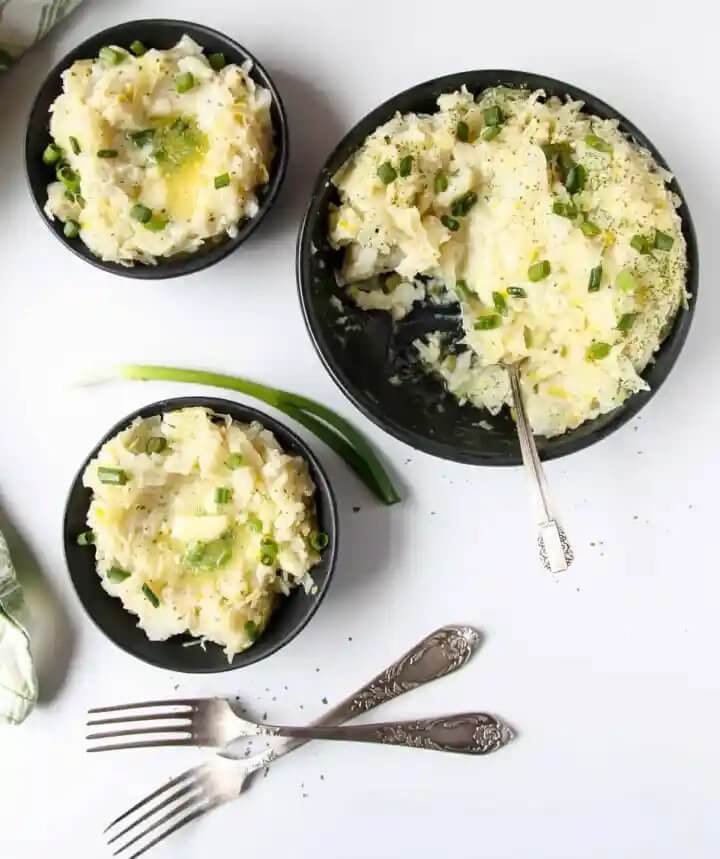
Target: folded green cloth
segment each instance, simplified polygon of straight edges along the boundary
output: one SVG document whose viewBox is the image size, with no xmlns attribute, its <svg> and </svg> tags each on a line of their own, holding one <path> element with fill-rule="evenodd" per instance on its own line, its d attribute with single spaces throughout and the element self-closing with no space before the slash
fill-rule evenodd
<svg viewBox="0 0 720 859">
<path fill-rule="evenodd" d="M 80 4 L 83 0 L 0 0 L 0 74 L 8 70 L 13 60 L 20 56 L 26 49 L 46 35 L 54 25 Z"/>
<path fill-rule="evenodd" d="M 29 638 L 23 621 L 24 609 L 22 592 L 12 562 L 6 541 L 0 532 L 0 723 L 20 724 L 32 710 L 37 699 L 37 683 L 30 648 Z"/>
</svg>

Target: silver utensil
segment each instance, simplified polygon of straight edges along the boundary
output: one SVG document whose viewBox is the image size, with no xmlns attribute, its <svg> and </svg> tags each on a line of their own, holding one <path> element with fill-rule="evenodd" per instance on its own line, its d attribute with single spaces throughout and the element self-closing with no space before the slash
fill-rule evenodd
<svg viewBox="0 0 720 859">
<path fill-rule="evenodd" d="M 115 856 L 134 846 L 138 848 L 128 858 L 135 859 L 176 831 L 214 808 L 239 796 L 253 774 L 265 768 L 278 758 L 295 749 L 307 741 L 298 739 L 284 741 L 247 759 L 237 759 L 227 747 L 205 764 L 188 770 L 151 793 L 111 822 L 105 831 L 112 834 L 108 843 L 115 844 L 126 836 L 130 838 L 115 850 Z M 480 643 L 480 635 L 469 627 L 448 626 L 438 630 L 423 640 L 391 666 L 312 725 L 337 725 L 417 687 L 451 673 L 464 665 Z M 126 825 L 118 831 L 118 824 L 129 819 Z"/>
<path fill-rule="evenodd" d="M 520 384 L 518 363 L 505 364 L 509 376 L 516 419 L 516 424 L 523 462 L 533 486 L 540 521 L 537 541 L 541 563 L 546 571 L 557 573 L 566 571 L 574 559 L 574 554 L 565 532 L 553 515 L 550 503 L 547 482 L 524 405 Z"/>
</svg>

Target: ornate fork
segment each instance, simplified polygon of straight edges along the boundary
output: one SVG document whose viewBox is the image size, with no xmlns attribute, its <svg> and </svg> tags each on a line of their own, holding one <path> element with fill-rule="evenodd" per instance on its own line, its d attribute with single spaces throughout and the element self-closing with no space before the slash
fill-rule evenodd
<svg viewBox="0 0 720 859">
<path fill-rule="evenodd" d="M 273 749 L 268 749 L 248 759 L 236 759 L 232 751 L 226 748 L 206 764 L 188 770 L 145 797 L 110 823 L 105 831 L 112 834 L 108 843 L 116 843 L 125 836 L 130 836 L 114 853 L 123 853 L 133 846 L 139 847 L 128 859 L 136 859 L 168 836 L 213 808 L 239 796 L 252 774 L 266 767 L 279 757 L 303 744 L 305 740 L 286 740 Z M 386 670 L 324 716 L 315 725 L 337 725 L 421 685 L 451 673 L 464 665 L 481 642 L 478 633 L 470 628 L 449 626 L 441 628 L 427 637 Z M 133 819 L 118 832 L 116 826 L 129 818 Z"/>
</svg>

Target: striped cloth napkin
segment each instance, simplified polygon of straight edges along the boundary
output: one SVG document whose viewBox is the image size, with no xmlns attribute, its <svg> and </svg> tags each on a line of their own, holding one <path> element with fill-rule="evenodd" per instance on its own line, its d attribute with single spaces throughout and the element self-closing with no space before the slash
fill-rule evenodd
<svg viewBox="0 0 720 859">
<path fill-rule="evenodd" d="M 0 0 L 0 74 L 7 71 L 15 60 L 30 46 L 45 36 L 53 26 L 79 5 L 83 0 Z"/>
</svg>

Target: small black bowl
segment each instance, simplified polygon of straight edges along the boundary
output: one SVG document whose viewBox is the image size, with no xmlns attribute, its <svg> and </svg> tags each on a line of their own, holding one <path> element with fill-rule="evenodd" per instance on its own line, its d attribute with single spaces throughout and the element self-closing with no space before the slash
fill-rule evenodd
<svg viewBox="0 0 720 859">
<path fill-rule="evenodd" d="M 202 397 L 180 397 L 156 402 L 134 412 L 116 424 L 91 451 L 74 480 L 67 499 L 63 527 L 64 550 L 69 573 L 78 596 L 86 612 L 104 634 L 126 652 L 150 664 L 173 671 L 196 673 L 215 673 L 250 665 L 269 656 L 290 642 L 305 626 L 315 613 L 327 590 L 336 562 L 338 531 L 335 497 L 324 470 L 308 446 L 297 436 L 274 418 L 245 405 L 223 399 Z M 317 488 L 315 499 L 319 526 L 329 537 L 329 544 L 312 573 L 318 592 L 307 595 L 301 587 L 280 600 L 264 632 L 249 649 L 237 655 L 229 663 L 221 647 L 210 643 L 206 648 L 182 645 L 198 641 L 188 634 L 178 635 L 164 641 L 151 641 L 136 624 L 136 616 L 124 609 L 119 599 L 111 596 L 104 590 L 96 570 L 94 549 L 76 544 L 77 536 L 87 529 L 87 516 L 92 494 L 82 483 L 83 472 L 105 442 L 127 427 L 137 417 L 145 418 L 176 409 L 199 406 L 208 408 L 219 415 L 228 415 L 235 421 L 246 423 L 257 421 L 273 433 L 285 451 L 303 457 L 308 463 L 310 474 Z"/>
<path fill-rule="evenodd" d="M 33 198 L 43 220 L 56 236 L 74 253 L 102 270 L 130 278 L 147 279 L 164 279 L 190 274 L 206 268 L 221 260 L 243 243 L 256 228 L 276 200 L 286 173 L 288 158 L 288 132 L 286 115 L 280 95 L 267 72 L 249 51 L 223 34 L 204 26 L 190 22 L 160 19 L 149 19 L 129 22 L 111 27 L 89 38 L 63 58 L 48 75 L 33 103 L 28 122 L 25 148 L 27 177 Z M 44 164 L 41 155 L 50 141 L 49 128 L 49 108 L 62 91 L 61 73 L 77 60 L 97 57 L 100 48 L 111 43 L 126 48 L 135 40 L 140 40 L 149 48 L 168 49 L 174 46 L 183 34 L 187 34 L 203 47 L 206 53 L 222 52 L 229 63 L 241 64 L 249 60 L 253 64 L 249 74 L 255 83 L 268 89 L 272 95 L 271 116 L 276 150 L 273 158 L 268 183 L 258 190 L 259 210 L 254 217 L 241 222 L 237 236 L 231 238 L 226 235 L 209 241 L 195 253 L 180 253 L 171 257 L 158 259 L 156 266 L 138 263 L 128 266 L 101 260 L 79 238 L 69 239 L 63 234 L 63 224 L 56 219 L 50 221 L 43 211 L 47 198 L 47 185 L 55 179 L 55 169 Z"/>
<path fill-rule="evenodd" d="M 330 247 L 327 236 L 328 208 L 340 199 L 330 179 L 373 131 L 397 112 L 434 113 L 438 96 L 464 86 L 476 94 L 492 86 L 505 85 L 545 90 L 547 94 L 584 101 L 587 111 L 600 117 L 618 119 L 622 131 L 651 152 L 658 164 L 667 168 L 664 159 L 645 135 L 617 111 L 594 96 L 571 85 L 540 75 L 516 71 L 483 70 L 458 73 L 425 82 L 393 97 L 367 115 L 343 139 L 329 157 L 316 182 L 298 238 L 297 275 L 300 298 L 308 331 L 326 369 L 350 400 L 378 426 L 415 448 L 446 459 L 477 465 L 516 465 L 521 463 L 515 428 L 506 408 L 495 417 L 471 405 L 461 406 L 439 381 L 418 369 L 410 346 L 416 338 L 437 329 L 457 335 L 458 321 L 454 308 L 417 308 L 397 325 L 382 311 L 364 312 L 346 300 L 334 277 L 342 256 Z M 679 311 L 671 331 L 643 375 L 652 390 L 633 395 L 622 406 L 558 437 L 536 439 L 542 459 L 552 459 L 583 449 L 619 428 L 644 406 L 669 373 L 686 339 L 694 309 L 698 280 L 698 251 L 690 213 L 684 201 L 679 209 L 687 245 L 689 306 Z M 682 192 L 674 179 L 669 187 L 682 199 Z M 337 326 L 337 318 L 347 316 L 347 325 Z M 392 376 L 404 381 L 399 385 L 391 383 Z M 482 420 L 491 428 L 477 427 Z"/>
</svg>

